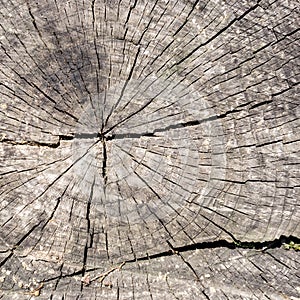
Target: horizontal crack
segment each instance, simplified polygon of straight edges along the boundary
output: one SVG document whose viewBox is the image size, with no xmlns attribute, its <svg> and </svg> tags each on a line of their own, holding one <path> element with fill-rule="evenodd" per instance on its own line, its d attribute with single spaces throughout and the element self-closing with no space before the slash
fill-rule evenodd
<svg viewBox="0 0 300 300">
<path fill-rule="evenodd" d="M 164 127 L 165 128 L 154 129 L 153 132 L 135 133 L 114 134 L 110 136 L 107 137 L 107 140 L 121 139 L 130 138 L 139 138 L 144 136 L 151 137 L 158 137 L 154 134 L 163 132 L 167 132 L 171 130 L 175 130 L 180 128 L 191 127 L 199 125 L 206 122 L 213 121 L 227 117 L 227 115 L 234 113 L 240 112 L 240 110 L 236 109 L 235 109 L 219 115 L 217 115 L 211 116 L 201 120 L 197 120 L 171 125 Z"/>
<path fill-rule="evenodd" d="M 9 139 L 3 138 L 5 139 L 0 140 L 1 143 L 5 143 L 13 145 L 26 145 L 40 147 L 58 148 L 60 146 L 60 142 L 63 141 L 68 141 L 76 139 L 88 139 L 101 138 L 101 134 L 99 133 L 75 133 L 77 134 L 63 135 L 58 135 L 57 137 L 59 138 L 58 142 L 54 143 L 40 142 L 36 141 L 16 140 Z"/>
<path fill-rule="evenodd" d="M 276 239 L 269 241 L 258 242 L 250 241 L 242 241 L 235 239 L 232 243 L 225 240 L 220 240 L 216 241 L 208 242 L 197 243 L 189 245 L 177 247 L 173 247 L 170 242 L 167 241 L 167 243 L 171 249 L 163 252 L 151 255 L 140 257 L 122 262 L 122 264 L 133 263 L 139 261 L 147 261 L 147 260 L 170 256 L 189 251 L 193 251 L 199 249 L 211 249 L 222 248 L 235 249 L 239 248 L 246 249 L 253 249 L 265 251 L 269 249 L 279 248 L 284 245 L 293 245 L 284 248 L 289 249 L 294 249 L 298 250 L 299 249 L 292 246 L 300 244 L 300 238 L 293 236 L 285 236 L 283 235 Z M 62 275 L 43 280 L 44 283 L 49 282 L 55 280 L 59 278 L 69 278 L 74 276 L 81 275 L 83 270 L 85 269 L 85 273 L 95 271 L 103 267 L 93 267 L 95 268 L 87 269 L 83 268 L 72 273 Z"/>
<path fill-rule="evenodd" d="M 129 134 L 123 133 L 125 134 L 113 134 L 110 136 L 108 136 L 106 140 L 108 141 L 110 140 L 114 140 L 130 138 L 138 138 L 146 136 L 151 137 L 155 137 L 155 134 L 153 133 L 127 133 Z"/>
<path fill-rule="evenodd" d="M 98 132 L 90 133 L 71 133 L 68 135 L 56 135 L 60 139 L 55 143 L 50 143 L 34 141 L 17 141 L 10 139 L 3 138 L 0 142 L 7 143 L 14 145 L 26 145 L 42 147 L 58 148 L 61 141 L 79 139 L 92 139 L 97 138 L 102 139 L 105 137 L 106 141 L 112 140 L 132 138 L 139 138 L 144 136 L 147 137 L 158 137 L 154 134 L 158 133 L 165 132 L 172 130 L 175 130 L 180 128 L 191 127 L 199 125 L 203 123 L 225 118 L 229 115 L 235 113 L 240 112 L 240 105 L 234 109 L 218 115 L 214 115 L 200 120 L 195 120 L 176 124 L 167 126 L 163 128 L 159 128 L 155 129 L 151 132 L 135 133 L 128 133 L 114 134 L 106 136 L 106 135 L 110 130 L 102 133 Z"/>
<path fill-rule="evenodd" d="M 44 142 L 30 141 L 25 141 L 21 140 L 17 141 L 10 139 L 6 139 L 6 138 L 1 140 L 1 143 L 6 143 L 12 145 L 25 145 L 41 147 L 46 147 L 55 148 L 59 147 L 60 143 L 60 138 L 59 141 L 56 143 L 48 143 Z"/>
<path fill-rule="evenodd" d="M 202 242 L 184 246 L 176 247 L 172 246 L 170 242 L 166 241 L 170 248 L 170 250 L 157 253 L 152 255 L 148 255 L 129 260 L 124 261 L 121 263 L 122 265 L 136 262 L 141 261 L 145 261 L 162 257 L 177 255 L 184 252 L 193 251 L 199 249 L 212 249 L 221 248 L 236 249 L 240 248 L 245 249 L 253 249 L 260 250 L 263 252 L 269 249 L 280 248 L 281 246 L 285 246 L 285 249 L 291 249 L 300 250 L 293 245 L 300 245 L 300 238 L 293 236 L 285 236 L 283 235 L 276 239 L 268 241 L 259 242 L 251 241 L 241 241 L 235 238 L 233 242 L 229 242 L 226 240 L 220 240 L 208 242 Z M 65 274 L 46 279 L 41 282 L 45 283 L 62 278 L 69 278 L 75 276 L 82 275 L 82 271 L 85 270 L 85 274 L 89 272 L 96 271 L 104 267 L 98 266 L 100 267 L 88 268 L 84 267 L 72 273 Z"/>
<path fill-rule="evenodd" d="M 128 263 L 138 261 L 143 261 L 157 258 L 162 257 L 169 256 L 180 253 L 200 249 L 209 249 L 222 248 L 235 249 L 239 248 L 248 249 L 253 249 L 265 251 L 268 249 L 279 248 L 283 245 L 287 245 L 300 244 L 300 238 L 293 236 L 285 236 L 283 235 L 276 239 L 269 241 L 258 242 L 252 241 L 241 241 L 235 238 L 233 242 L 229 242 L 226 240 L 220 240 L 208 242 L 204 242 L 183 246 L 177 247 L 173 247 L 170 242 L 167 242 L 171 249 L 170 250 L 155 254 L 149 256 L 149 255 L 126 261 Z"/>
</svg>

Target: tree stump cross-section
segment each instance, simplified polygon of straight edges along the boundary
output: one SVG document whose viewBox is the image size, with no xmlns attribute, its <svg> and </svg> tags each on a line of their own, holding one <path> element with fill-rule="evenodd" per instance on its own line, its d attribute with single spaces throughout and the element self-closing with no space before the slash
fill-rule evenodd
<svg viewBox="0 0 300 300">
<path fill-rule="evenodd" d="M 299 268 L 300 230 L 299 115 L 299 8 L 298 1 L 168 0 L 60 1 L 2 0 L 0 8 L 0 299 L 292 299 L 300 299 Z"/>
</svg>

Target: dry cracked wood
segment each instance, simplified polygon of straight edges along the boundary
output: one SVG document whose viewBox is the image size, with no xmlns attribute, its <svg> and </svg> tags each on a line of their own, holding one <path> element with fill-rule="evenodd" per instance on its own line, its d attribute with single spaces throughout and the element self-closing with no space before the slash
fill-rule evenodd
<svg viewBox="0 0 300 300">
<path fill-rule="evenodd" d="M 2 0 L 0 6 L 0 292 L 0 299 L 125 299 L 300 299 L 299 271 L 300 199 L 300 130 L 299 81 L 299 1 L 224 1 L 220 0 L 194 1 L 175 0 L 143 1 L 118 0 L 110 1 L 62 1 Z"/>
</svg>

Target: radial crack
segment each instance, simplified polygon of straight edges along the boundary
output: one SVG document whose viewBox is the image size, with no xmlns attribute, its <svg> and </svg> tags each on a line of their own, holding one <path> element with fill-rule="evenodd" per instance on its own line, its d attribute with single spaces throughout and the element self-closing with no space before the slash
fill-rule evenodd
<svg viewBox="0 0 300 300">
<path fill-rule="evenodd" d="M 102 137 L 101 142 L 102 140 L 103 154 L 102 171 L 102 176 L 104 180 L 104 189 L 107 184 L 107 156 L 106 141 L 104 137 Z"/>
</svg>

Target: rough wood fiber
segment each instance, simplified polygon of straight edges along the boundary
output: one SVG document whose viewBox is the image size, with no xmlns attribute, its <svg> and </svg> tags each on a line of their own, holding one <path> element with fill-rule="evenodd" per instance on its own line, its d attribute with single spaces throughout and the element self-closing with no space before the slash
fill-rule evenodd
<svg viewBox="0 0 300 300">
<path fill-rule="evenodd" d="M 299 253 L 293 249 L 284 250 L 283 243 L 300 242 L 300 184 L 299 57 L 299 1 L 194 1 L 173 0 L 159 1 L 61 1 L 1 0 L 0 6 L 0 299 L 97 299 L 300 299 L 299 270 Z"/>
</svg>

